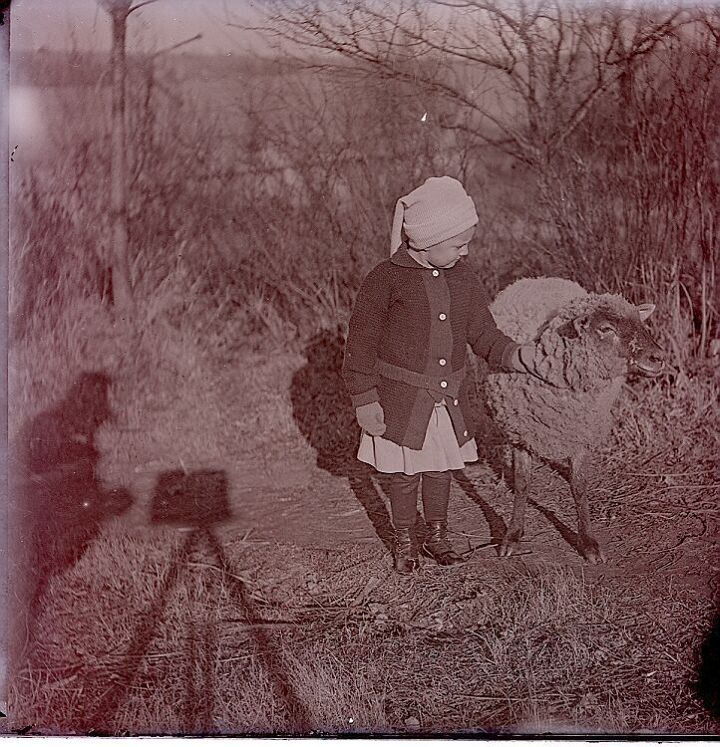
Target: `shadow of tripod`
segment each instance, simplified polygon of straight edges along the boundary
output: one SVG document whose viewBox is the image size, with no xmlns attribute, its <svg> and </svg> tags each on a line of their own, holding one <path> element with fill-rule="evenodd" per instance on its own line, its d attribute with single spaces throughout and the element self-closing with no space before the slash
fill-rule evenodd
<svg viewBox="0 0 720 747">
<path fill-rule="evenodd" d="M 220 542 L 212 531 L 212 526 L 230 516 L 226 472 L 207 470 L 187 474 L 181 471 L 163 473 L 159 478 L 153 495 L 151 522 L 157 524 L 176 524 L 188 531 L 187 539 L 173 551 L 167 575 L 153 602 L 142 616 L 143 621 L 136 631 L 123 657 L 113 682 L 83 720 L 83 732 L 96 735 L 108 735 L 108 731 L 97 725 L 112 722 L 129 690 L 134 684 L 143 661 L 162 624 L 172 592 L 187 577 L 191 577 L 190 561 L 194 554 L 202 552 L 208 556 L 218 573 L 218 584 L 223 584 L 228 588 L 247 624 L 253 646 L 267 675 L 277 701 L 287 713 L 289 734 L 307 734 L 310 730 L 311 718 L 306 708 L 284 675 L 288 670 L 275 643 L 262 627 L 264 622 L 255 611 L 250 595 L 241 578 L 233 569 Z M 183 717 L 188 734 L 213 733 L 212 718 L 215 700 L 215 684 L 213 674 L 214 653 L 217 649 L 217 632 L 214 625 L 200 625 L 193 619 L 191 623 L 186 665 L 188 673 L 183 709 Z"/>
</svg>

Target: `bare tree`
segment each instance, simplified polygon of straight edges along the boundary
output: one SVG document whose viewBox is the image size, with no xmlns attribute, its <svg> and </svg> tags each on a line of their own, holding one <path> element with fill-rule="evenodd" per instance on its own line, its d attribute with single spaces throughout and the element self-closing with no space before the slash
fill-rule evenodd
<svg viewBox="0 0 720 747">
<path fill-rule="evenodd" d="M 660 40 L 674 32 L 683 19 L 680 10 L 652 14 L 636 7 L 626 12 L 618 6 L 587 6 L 552 0 L 514 0 L 505 3 L 498 0 L 402 0 L 397 4 L 379 4 L 369 0 L 317 0 L 288 4 L 279 0 L 269 0 L 263 24 L 251 28 L 268 34 L 280 44 L 316 53 L 311 63 L 320 66 L 347 66 L 349 60 L 358 72 L 372 71 L 386 78 L 398 79 L 442 95 L 449 107 L 440 124 L 454 130 L 465 130 L 480 141 L 497 147 L 536 170 L 544 171 L 555 152 L 581 123 L 595 100 L 630 71 L 635 60 L 652 52 Z"/>
<path fill-rule="evenodd" d="M 127 72 L 126 49 L 127 21 L 130 14 L 158 0 L 141 0 L 133 4 L 133 0 L 97 0 L 110 17 L 112 25 L 112 47 L 111 58 L 112 80 L 111 199 L 112 260 L 113 300 L 116 307 L 121 313 L 132 310 L 134 304 L 128 245 L 128 189 L 126 133 L 126 84 Z M 200 38 L 200 34 L 152 55 L 149 61 L 151 67 L 154 59 L 161 54 Z"/>
<path fill-rule="evenodd" d="M 146 0 L 133 6 L 131 0 L 99 0 L 100 4 L 110 17 L 112 25 L 112 46 L 111 57 L 112 79 L 112 130 L 111 153 L 111 219 L 113 264 L 112 271 L 114 304 L 121 312 L 131 310 L 134 304 L 130 275 L 130 265 L 128 255 L 127 196 L 126 159 L 126 132 L 125 117 L 127 65 L 126 52 L 127 19 L 131 12 L 156 0 Z"/>
</svg>

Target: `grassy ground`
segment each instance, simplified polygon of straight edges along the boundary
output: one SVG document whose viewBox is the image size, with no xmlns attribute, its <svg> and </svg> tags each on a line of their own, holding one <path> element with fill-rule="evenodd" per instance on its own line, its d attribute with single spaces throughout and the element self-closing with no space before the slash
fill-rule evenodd
<svg viewBox="0 0 720 747">
<path fill-rule="evenodd" d="M 712 584 L 717 577 L 717 403 L 713 381 L 697 379 L 672 388 L 645 386 L 624 392 L 614 439 L 598 457 L 593 510 L 602 536 L 610 537 L 611 561 L 604 569 L 584 568 L 571 544 L 575 523 L 568 494 L 546 468 L 536 471 L 535 510 L 528 513 L 527 554 L 506 562 L 496 558 L 491 544 L 509 515 L 509 495 L 503 481 L 486 467 L 469 468 L 453 488 L 453 525 L 459 541 L 477 547 L 468 564 L 448 572 L 426 563 L 416 579 L 395 576 L 380 530 L 348 466 L 353 434 L 337 376 L 337 338 L 329 334 L 316 338 L 303 355 L 245 357 L 242 371 L 220 367 L 210 358 L 196 357 L 159 406 L 152 385 L 141 395 L 119 385 L 113 395 L 119 417 L 99 434 L 103 476 L 108 484 L 129 486 L 136 502 L 129 513 L 105 523 L 75 565 L 51 579 L 12 686 L 8 727 L 39 733 L 458 733 L 466 730 L 515 733 L 717 733 L 719 723 L 705 707 L 716 696 L 717 652 Z M 190 531 L 149 523 L 154 486 L 160 473 L 192 474 L 199 469 L 223 469 L 229 477 L 228 499 L 235 520 Z M 139 338 L 137 358 L 151 354 Z"/>
<path fill-rule="evenodd" d="M 110 528 L 65 579 L 57 579 L 49 592 L 36 648 L 17 685 L 28 697 L 14 723 L 35 725 L 44 734 L 90 729 L 115 733 L 202 733 L 292 731 L 363 732 L 490 730 L 530 732 L 710 731 L 713 726 L 694 701 L 687 683 L 693 644 L 710 622 L 706 602 L 681 595 L 638 610 L 636 589 L 596 587 L 562 567 L 472 563 L 451 574 L 429 567 L 415 580 L 403 580 L 390 572 L 385 554 L 376 549 L 347 548 L 337 552 L 321 552 L 225 539 L 222 552 L 232 575 L 222 576 L 211 538 L 170 532 L 151 538 L 130 537 Z M 70 617 L 84 621 L 68 640 Z"/>
<path fill-rule="evenodd" d="M 173 533 L 143 540 L 109 529 L 66 578 L 57 580 L 50 590 L 33 655 L 16 684 L 24 699 L 13 720 L 15 726 L 31 725 L 41 733 L 84 732 L 89 729 L 110 733 L 393 732 L 501 731 L 514 732 L 712 732 L 715 726 L 699 707 L 689 687 L 698 641 L 711 622 L 708 602 L 688 593 L 638 604 L 638 588 L 590 584 L 561 566 L 472 562 L 452 575 L 428 566 L 416 580 L 400 579 L 390 571 L 385 554 L 375 548 L 349 548 L 329 553 L 226 539 L 222 549 L 231 575 L 222 576 L 211 538 Z"/>
</svg>

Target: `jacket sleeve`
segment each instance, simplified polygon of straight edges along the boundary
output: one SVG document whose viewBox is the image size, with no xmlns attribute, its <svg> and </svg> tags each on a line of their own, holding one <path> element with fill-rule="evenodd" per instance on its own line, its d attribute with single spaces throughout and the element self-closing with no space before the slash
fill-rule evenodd
<svg viewBox="0 0 720 747">
<path fill-rule="evenodd" d="M 490 302 L 488 297 L 477 278 L 473 275 L 471 282 L 470 302 L 471 306 L 468 325 L 468 341 L 474 353 L 478 356 L 484 358 L 493 370 L 514 371 L 513 360 L 516 356 L 516 352 L 520 346 L 499 330 L 489 308 Z"/>
<path fill-rule="evenodd" d="M 355 408 L 379 399 L 377 388 L 378 377 L 375 371 L 379 345 L 386 326 L 390 301 L 390 281 L 379 265 L 364 279 L 358 294 L 349 324 L 349 330 L 345 349 L 342 374 Z"/>
</svg>

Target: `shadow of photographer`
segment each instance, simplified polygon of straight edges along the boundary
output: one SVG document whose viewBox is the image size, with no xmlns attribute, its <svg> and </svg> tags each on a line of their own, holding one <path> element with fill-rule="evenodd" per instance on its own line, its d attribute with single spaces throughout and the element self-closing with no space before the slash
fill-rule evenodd
<svg viewBox="0 0 720 747">
<path fill-rule="evenodd" d="M 22 561 L 15 571 L 14 588 L 21 591 L 15 595 L 18 605 L 17 614 L 27 620 L 28 638 L 32 640 L 32 631 L 48 584 L 53 577 L 61 574 L 78 562 L 91 542 L 99 533 L 104 522 L 125 512 L 132 505 L 132 496 L 124 489 L 105 490 L 98 479 L 96 472 L 100 456 L 95 444 L 97 430 L 112 418 L 109 400 L 110 379 L 104 372 L 84 372 L 74 382 L 64 399 L 51 409 L 42 412 L 25 426 L 13 451 L 12 529 L 14 547 Z"/>
<path fill-rule="evenodd" d="M 377 535 L 388 549 L 392 547 L 393 529 L 386 502 L 373 479 L 375 472 L 371 467 L 358 461 L 356 455 L 361 431 L 356 423 L 354 409 L 341 374 L 345 341 L 341 328 L 333 330 L 322 330 L 310 339 L 304 351 L 306 362 L 293 376 L 290 389 L 293 417 L 300 431 L 317 455 L 317 466 L 335 477 L 346 478 L 356 498 L 365 511 Z M 383 492 L 387 493 L 384 481 L 380 478 L 379 483 Z"/>
</svg>

